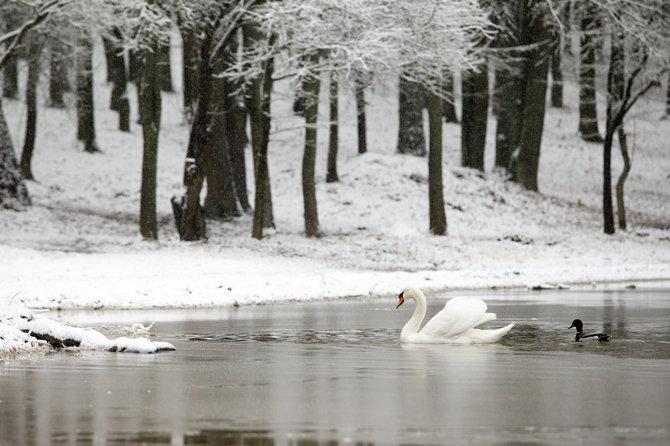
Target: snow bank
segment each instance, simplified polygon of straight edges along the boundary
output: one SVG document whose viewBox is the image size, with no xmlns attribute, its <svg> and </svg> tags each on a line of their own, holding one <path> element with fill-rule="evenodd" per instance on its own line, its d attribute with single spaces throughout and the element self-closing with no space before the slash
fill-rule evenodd
<svg viewBox="0 0 670 446">
<path fill-rule="evenodd" d="M 77 347 L 117 352 L 150 353 L 174 350 L 174 346 L 170 343 L 152 341 L 144 337 L 135 338 L 121 337 L 114 339 L 109 339 L 101 333 L 92 329 L 84 329 L 67 325 L 53 320 L 38 314 L 33 314 L 25 309 L 18 309 L 14 307 L 0 304 L 0 357 L 23 352 L 33 351 L 46 348 L 47 344 L 60 348 L 65 347 Z"/>
</svg>

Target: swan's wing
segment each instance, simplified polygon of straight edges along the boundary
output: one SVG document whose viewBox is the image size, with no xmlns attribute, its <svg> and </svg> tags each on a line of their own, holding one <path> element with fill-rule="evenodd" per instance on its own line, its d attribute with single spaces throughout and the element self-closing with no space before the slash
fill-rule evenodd
<svg viewBox="0 0 670 446">
<path fill-rule="evenodd" d="M 432 337 L 445 337 L 450 338 L 458 335 L 484 322 L 495 319 L 495 315 L 491 313 L 486 313 L 487 306 L 485 302 L 479 299 L 467 298 L 455 298 L 448 301 L 443 309 L 430 320 L 426 324 L 420 332 Z"/>
</svg>

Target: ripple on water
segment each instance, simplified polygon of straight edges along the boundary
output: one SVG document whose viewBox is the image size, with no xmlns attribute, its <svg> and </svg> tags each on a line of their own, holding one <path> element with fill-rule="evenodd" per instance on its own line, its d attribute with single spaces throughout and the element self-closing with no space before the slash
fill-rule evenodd
<svg viewBox="0 0 670 446">
<path fill-rule="evenodd" d="M 358 344 L 362 343 L 375 344 L 381 344 L 398 343 L 399 330 L 383 329 L 330 330 L 303 329 L 305 330 L 286 330 L 264 331 L 253 333 L 219 334 L 188 336 L 189 341 L 236 342 L 259 343 L 285 343 L 308 344 Z"/>
<path fill-rule="evenodd" d="M 574 341 L 574 331 L 567 332 L 563 327 L 544 326 L 532 321 L 528 323 L 518 323 L 498 344 L 509 350 L 528 353 L 554 353 L 569 352 L 644 359 L 670 359 L 670 335 L 648 335 L 644 338 L 632 338 L 621 336 L 617 332 L 613 332 L 610 342 L 600 342 L 595 339 L 589 339 L 578 343 Z M 279 330 L 237 333 L 185 335 L 186 340 L 194 342 L 282 343 L 328 345 L 388 345 L 399 344 L 399 329 L 375 328 L 373 329 L 331 330 L 304 329 L 300 330 Z"/>
</svg>

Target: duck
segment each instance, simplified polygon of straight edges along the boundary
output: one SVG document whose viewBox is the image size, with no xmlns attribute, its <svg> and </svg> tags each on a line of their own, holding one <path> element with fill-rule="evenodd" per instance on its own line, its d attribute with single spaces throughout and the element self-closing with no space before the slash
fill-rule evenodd
<svg viewBox="0 0 670 446">
<path fill-rule="evenodd" d="M 475 328 L 479 325 L 496 319 L 495 313 L 486 313 L 487 305 L 483 300 L 469 297 L 458 297 L 450 299 L 442 310 L 436 314 L 421 328 L 422 323 L 426 313 L 426 298 L 420 289 L 413 287 L 405 287 L 399 295 L 397 309 L 408 299 L 415 300 L 415 309 L 412 316 L 402 329 L 400 337 L 401 343 L 440 343 L 463 344 L 484 344 L 495 343 L 512 329 L 514 323 L 498 329 L 481 329 Z"/>
<path fill-rule="evenodd" d="M 579 319 L 575 319 L 572 323 L 568 328 L 576 328 L 577 332 L 575 338 L 575 342 L 581 342 L 581 339 L 591 337 L 597 337 L 598 341 L 603 342 L 607 342 L 610 340 L 610 336 L 606 333 L 602 332 L 587 334 L 583 334 L 583 322 Z"/>
</svg>

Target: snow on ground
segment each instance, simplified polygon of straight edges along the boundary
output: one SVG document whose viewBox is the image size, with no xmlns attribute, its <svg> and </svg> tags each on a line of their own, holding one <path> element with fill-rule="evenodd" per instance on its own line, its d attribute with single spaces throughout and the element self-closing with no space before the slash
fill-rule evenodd
<svg viewBox="0 0 670 446">
<path fill-rule="evenodd" d="M 663 115 L 663 88 L 635 108 L 625 126 L 634 150 L 633 169 L 625 188 L 630 229 L 608 236 L 602 234 L 601 199 L 601 145 L 582 142 L 577 135 L 577 93 L 573 69 L 568 69 L 564 109 L 547 109 L 539 179 L 540 194 L 528 192 L 493 171 L 495 119 L 489 121 L 486 174 L 460 167 L 460 125 L 444 124 L 444 185 L 449 235 L 439 238 L 428 233 L 427 159 L 395 154 L 397 131 L 397 93 L 393 86 L 381 87 L 368 95 L 369 154 L 357 155 L 354 105 L 351 92 L 341 90 L 339 183 L 325 183 L 327 130 L 320 131 L 317 164 L 317 192 L 322 238 L 310 239 L 304 237 L 300 172 L 303 136 L 300 119 L 291 114 L 291 84 L 277 85 L 269 159 L 276 227 L 261 242 L 251 238 L 251 215 L 228 221 L 208 221 L 208 242 L 180 243 L 175 230 L 169 201 L 171 196 L 182 193 L 181 179 L 188 134 L 181 112 L 179 94 L 165 94 L 159 153 L 158 184 L 159 241 L 150 243 L 139 236 L 138 221 L 142 146 L 141 129 L 135 124 L 128 135 L 116 131 L 116 114 L 107 110 L 109 88 L 101 75 L 97 77 L 96 117 L 100 154 L 85 154 L 75 139 L 75 112 L 41 108 L 33 170 L 38 182 L 28 183 L 34 206 L 20 212 L 4 210 L 0 215 L 0 308 L 131 308 L 219 306 L 366 295 L 390 295 L 410 284 L 432 289 L 522 287 L 543 283 L 581 284 L 670 279 L 670 156 L 666 153 L 670 121 L 658 119 Z M 5 100 L 4 105 L 17 152 L 22 147 L 25 112 L 24 102 Z M 249 192 L 253 196 L 251 157 L 247 152 Z M 614 179 L 621 170 L 620 156 L 614 151 Z M 179 69 L 173 69 L 175 85 L 180 85 Z M 327 107 L 321 106 L 323 123 Z"/>
</svg>

